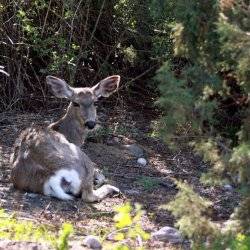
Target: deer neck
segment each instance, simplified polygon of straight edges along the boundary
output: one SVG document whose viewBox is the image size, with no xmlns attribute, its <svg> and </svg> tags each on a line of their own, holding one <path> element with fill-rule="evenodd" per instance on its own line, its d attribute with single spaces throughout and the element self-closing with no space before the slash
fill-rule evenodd
<svg viewBox="0 0 250 250">
<path fill-rule="evenodd" d="M 79 113 L 78 108 L 73 105 L 73 103 L 70 103 L 68 107 L 65 115 L 56 122 L 49 125 L 49 129 L 50 128 L 64 135 L 69 142 L 73 143 L 78 146 L 82 145 L 87 134 L 87 130 L 84 125 L 84 121 L 81 117 Z"/>
</svg>

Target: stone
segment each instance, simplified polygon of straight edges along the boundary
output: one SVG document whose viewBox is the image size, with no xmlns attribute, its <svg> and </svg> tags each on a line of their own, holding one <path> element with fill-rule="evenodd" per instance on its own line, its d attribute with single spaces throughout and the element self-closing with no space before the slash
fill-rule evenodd
<svg viewBox="0 0 250 250">
<path fill-rule="evenodd" d="M 227 184 L 222 187 L 227 191 L 232 191 L 233 189 L 233 187 L 229 184 Z"/>
<path fill-rule="evenodd" d="M 144 156 L 144 150 L 139 146 L 135 144 L 127 144 L 123 146 L 125 147 L 124 148 L 128 150 L 130 154 L 138 158 L 140 158 Z"/>
<path fill-rule="evenodd" d="M 111 137 L 113 138 L 108 138 L 106 142 L 107 145 L 110 146 L 119 145 L 121 141 L 118 137 Z"/>
<path fill-rule="evenodd" d="M 172 244 L 179 244 L 183 242 L 183 239 L 180 232 L 176 229 L 172 227 L 166 226 L 157 231 L 152 233 L 151 235 L 154 240 L 162 241 L 164 242 L 168 242 Z"/>
<path fill-rule="evenodd" d="M 87 235 L 84 241 L 84 245 L 91 249 L 102 249 L 102 246 L 100 242 L 97 237 L 92 235 L 88 235 L 88 237 Z"/>
<path fill-rule="evenodd" d="M 147 160 L 144 158 L 138 158 L 137 163 L 143 166 L 146 166 L 147 164 Z"/>
</svg>

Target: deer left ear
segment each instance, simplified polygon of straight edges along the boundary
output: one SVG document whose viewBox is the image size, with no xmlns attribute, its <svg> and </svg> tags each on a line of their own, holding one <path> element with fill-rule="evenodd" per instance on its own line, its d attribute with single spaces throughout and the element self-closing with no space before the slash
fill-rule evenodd
<svg viewBox="0 0 250 250">
<path fill-rule="evenodd" d="M 119 87 L 120 77 L 119 75 L 112 75 L 114 76 L 110 76 L 102 80 L 97 84 L 93 87 L 92 88 L 94 93 L 97 97 L 104 96 L 102 97 L 107 97 L 109 96 L 116 91 L 117 91 L 118 87 Z"/>
</svg>

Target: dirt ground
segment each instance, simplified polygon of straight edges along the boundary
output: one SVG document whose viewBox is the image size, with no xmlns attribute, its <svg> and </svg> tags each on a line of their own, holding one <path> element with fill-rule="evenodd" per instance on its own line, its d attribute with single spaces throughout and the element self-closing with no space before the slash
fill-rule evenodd
<svg viewBox="0 0 250 250">
<path fill-rule="evenodd" d="M 205 163 L 189 149 L 180 149 L 174 152 L 170 150 L 160 139 L 150 136 L 152 129 L 151 123 L 157 118 L 151 109 L 145 110 L 141 109 L 133 110 L 128 107 L 124 108 L 117 106 L 110 109 L 99 107 L 100 124 L 105 128 L 102 133 L 90 137 L 82 148 L 99 167 L 108 179 L 108 182 L 120 188 L 123 193 L 106 199 L 99 203 L 86 204 L 79 199 L 74 201 L 61 201 L 41 195 L 25 193 L 18 191 L 13 188 L 9 178 L 11 167 L 8 162 L 13 143 L 21 130 L 33 123 L 41 125 L 50 123 L 60 116 L 62 111 L 57 109 L 34 113 L 6 112 L 0 114 L 0 197 L 1 207 L 10 213 L 15 212 L 19 218 L 25 218 L 37 222 L 58 225 L 66 221 L 71 222 L 75 227 L 80 240 L 86 235 L 91 234 L 100 235 L 113 225 L 114 207 L 130 201 L 140 203 L 146 212 L 142 222 L 144 229 L 150 233 L 164 226 L 174 226 L 174 218 L 168 211 L 161 209 L 160 205 L 166 204 L 173 199 L 177 191 L 173 183 L 173 178 L 184 180 L 192 185 L 196 191 L 213 202 L 212 213 L 213 220 L 222 222 L 228 218 L 237 204 L 237 194 L 233 191 L 227 191 L 219 187 L 206 187 L 200 183 L 199 179 L 202 173 L 210 167 Z M 143 148 L 148 162 L 147 167 L 139 166 L 136 162 L 136 158 L 132 156 L 124 149 L 123 144 L 134 144 Z M 173 249 L 168 244 L 151 240 L 147 244 L 146 249 Z M 179 248 L 187 248 L 187 244 L 185 244 Z"/>
</svg>

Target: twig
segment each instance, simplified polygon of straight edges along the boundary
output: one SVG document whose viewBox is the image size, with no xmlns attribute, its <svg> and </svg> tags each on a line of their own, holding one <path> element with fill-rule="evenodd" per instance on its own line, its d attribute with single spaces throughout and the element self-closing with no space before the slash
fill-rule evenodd
<svg viewBox="0 0 250 250">
<path fill-rule="evenodd" d="M 47 22 L 48 14 L 50 10 L 51 2 L 53 1 L 50 0 L 48 6 L 48 7 L 44 21 L 43 27 L 41 33 L 41 38 L 43 36 L 44 30 Z"/>
<path fill-rule="evenodd" d="M 0 73 L 2 73 L 9 77 L 11 75 L 2 69 L 4 69 L 4 66 L 0 66 Z"/>
<path fill-rule="evenodd" d="M 95 24 L 95 25 L 91 33 L 90 39 L 88 41 L 85 46 L 85 47 L 84 51 L 86 49 L 91 42 L 95 33 L 95 32 L 97 28 L 98 23 L 99 24 L 100 17 L 101 17 L 105 2 L 105 0 L 103 0 L 101 8 L 96 21 Z"/>
<path fill-rule="evenodd" d="M 157 64 L 154 65 L 139 75 L 132 79 L 124 83 L 123 86 L 120 87 L 119 90 L 123 89 L 125 87 L 131 83 L 139 79 L 155 68 L 159 65 Z"/>
<path fill-rule="evenodd" d="M 113 231 L 106 236 L 104 238 L 108 240 L 114 240 L 110 237 L 113 235 L 117 233 L 118 232 L 125 231 L 129 229 L 129 227 L 125 227 L 125 228 L 118 229 L 114 231 Z"/>
<path fill-rule="evenodd" d="M 72 25 L 74 25 L 74 21 L 76 14 L 77 13 L 82 2 L 82 0 L 80 0 L 74 13 L 71 23 L 71 29 L 69 41 L 69 46 L 71 43 L 71 41 L 72 39 L 74 26 Z"/>
</svg>

